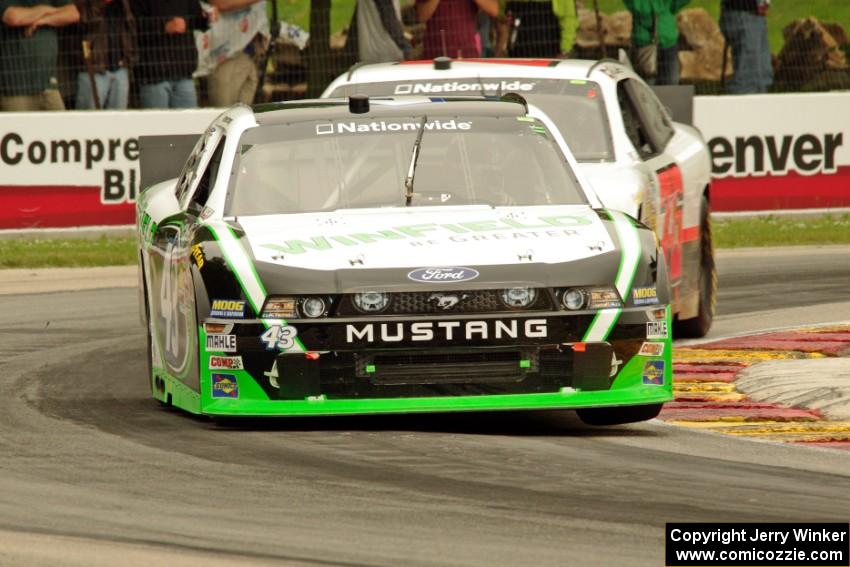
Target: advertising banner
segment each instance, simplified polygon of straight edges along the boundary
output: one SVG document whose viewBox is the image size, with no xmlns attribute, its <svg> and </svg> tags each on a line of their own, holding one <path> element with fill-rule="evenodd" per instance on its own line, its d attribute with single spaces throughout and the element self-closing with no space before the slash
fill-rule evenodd
<svg viewBox="0 0 850 567">
<path fill-rule="evenodd" d="M 850 93 L 831 93 L 781 94 L 759 95 L 696 97 L 694 103 L 695 124 L 702 132 L 711 150 L 713 179 L 711 198 L 713 211 L 750 211 L 850 207 Z"/>
<path fill-rule="evenodd" d="M 20 229 L 134 224 L 134 201 L 140 189 L 139 136 L 200 134 L 221 109 L 171 110 L 0 114 L 0 229 Z M 703 133 L 712 155 L 712 210 L 720 212 L 850 207 L 850 92 L 700 97 L 694 98 L 694 123 Z"/>
<path fill-rule="evenodd" d="M 139 191 L 139 135 L 202 133 L 220 110 L 216 109 L 177 111 L 132 111 L 20 113 L 0 113 L 0 229 L 44 228 L 133 224 L 135 199 Z"/>
</svg>

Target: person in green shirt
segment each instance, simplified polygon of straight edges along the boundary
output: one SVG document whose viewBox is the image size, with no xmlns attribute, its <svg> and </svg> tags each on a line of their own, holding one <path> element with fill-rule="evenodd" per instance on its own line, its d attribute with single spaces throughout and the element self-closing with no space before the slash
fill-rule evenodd
<svg viewBox="0 0 850 567">
<path fill-rule="evenodd" d="M 655 72 L 654 83 L 658 85 L 674 85 L 679 83 L 678 41 L 679 37 L 675 15 L 691 0 L 624 0 L 625 5 L 632 15 L 633 20 L 632 35 L 633 57 L 636 63 L 636 69 L 646 80 L 651 81 L 653 77 L 651 60 L 652 48 L 655 45 Z"/>
<path fill-rule="evenodd" d="M 58 89 L 57 73 L 58 39 L 55 28 L 77 23 L 81 17 L 75 5 L 69 0 L 0 0 L 0 78 L 0 111 L 11 111 L 65 110 L 64 104 Z"/>
<path fill-rule="evenodd" d="M 576 4 L 575 0 L 552 0 L 552 8 L 554 13 L 558 19 L 560 27 L 560 49 L 562 57 L 571 57 L 573 54 L 573 49 L 577 33 L 578 23 Z"/>
</svg>

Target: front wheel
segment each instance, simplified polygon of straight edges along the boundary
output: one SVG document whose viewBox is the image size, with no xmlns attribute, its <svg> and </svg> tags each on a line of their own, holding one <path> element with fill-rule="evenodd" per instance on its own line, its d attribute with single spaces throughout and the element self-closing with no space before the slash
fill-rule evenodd
<svg viewBox="0 0 850 567">
<path fill-rule="evenodd" d="M 149 299 L 147 289 L 146 281 L 144 272 L 142 272 L 144 312 L 144 316 L 146 331 L 146 374 L 152 397 L 163 405 L 167 405 L 167 398 L 165 394 L 165 385 L 163 380 L 154 374 L 154 356 L 152 322 Z"/>
<path fill-rule="evenodd" d="M 707 198 L 703 195 L 701 207 L 700 242 L 699 304 L 699 309 L 696 317 L 676 321 L 674 328 L 674 336 L 678 338 L 697 338 L 705 336 L 711 328 L 716 307 L 717 277 L 711 226 L 710 209 Z"/>
<path fill-rule="evenodd" d="M 585 424 L 595 426 L 604 426 L 617 425 L 647 421 L 655 418 L 660 414 L 663 404 L 651 404 L 647 405 L 624 406 L 604 408 L 589 408 L 576 410 L 577 415 Z"/>
</svg>

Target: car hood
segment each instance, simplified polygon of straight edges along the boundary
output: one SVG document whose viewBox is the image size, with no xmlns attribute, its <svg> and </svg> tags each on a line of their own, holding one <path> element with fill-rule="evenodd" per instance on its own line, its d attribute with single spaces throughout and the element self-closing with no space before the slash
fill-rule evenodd
<svg viewBox="0 0 850 567">
<path fill-rule="evenodd" d="M 593 209 L 583 206 L 492 207 L 484 206 L 447 207 L 425 207 L 345 210 L 323 213 L 254 216 L 231 219 L 244 234 L 255 261 L 274 265 L 311 270 L 360 270 L 394 268 L 500 266 L 525 263 L 550 264 L 577 261 L 612 252 L 615 248 L 607 228 Z"/>
<path fill-rule="evenodd" d="M 646 192 L 651 184 L 651 177 L 634 166 L 615 163 L 579 163 L 581 170 L 585 177 L 590 183 L 595 193 L 606 208 L 619 210 L 633 216 L 637 217 L 640 204 L 646 197 Z"/>
</svg>

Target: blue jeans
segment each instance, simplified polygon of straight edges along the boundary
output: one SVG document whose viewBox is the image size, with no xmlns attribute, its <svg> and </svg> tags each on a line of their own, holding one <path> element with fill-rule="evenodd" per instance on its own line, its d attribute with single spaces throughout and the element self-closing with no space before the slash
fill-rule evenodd
<svg viewBox="0 0 850 567">
<path fill-rule="evenodd" d="M 148 84 L 142 84 L 139 91 L 141 107 L 146 109 L 161 108 L 197 108 L 197 97 L 194 83 L 192 79 L 181 79 L 174 81 L 166 81 Z"/>
<path fill-rule="evenodd" d="M 750 12 L 739 10 L 722 10 L 720 18 L 720 28 L 732 51 L 734 73 L 726 89 L 731 94 L 766 93 L 773 80 L 773 71 L 765 17 Z"/>
<path fill-rule="evenodd" d="M 680 77 L 680 68 L 678 58 L 678 46 L 675 45 L 669 48 L 663 48 L 658 46 L 656 52 L 656 63 L 657 67 L 655 85 L 678 85 Z"/>
<path fill-rule="evenodd" d="M 99 102 L 102 109 L 126 109 L 128 105 L 129 85 L 129 78 L 126 68 L 120 68 L 116 70 L 93 74 Z M 78 76 L 78 80 L 76 100 L 76 109 L 83 110 L 96 108 L 92 94 L 91 83 L 88 73 L 80 72 Z"/>
</svg>

